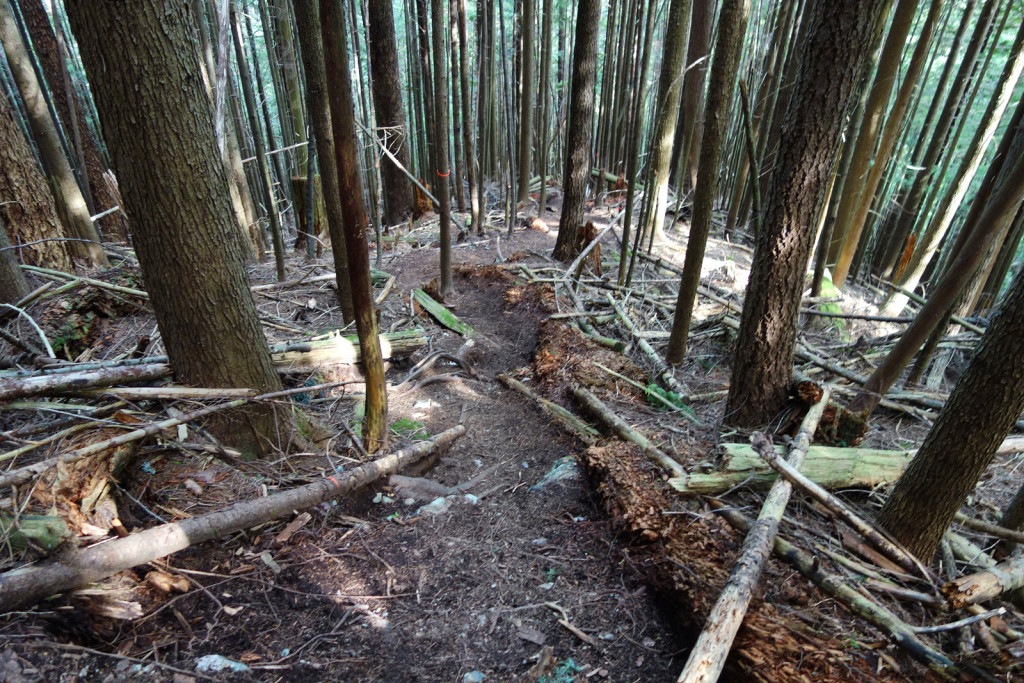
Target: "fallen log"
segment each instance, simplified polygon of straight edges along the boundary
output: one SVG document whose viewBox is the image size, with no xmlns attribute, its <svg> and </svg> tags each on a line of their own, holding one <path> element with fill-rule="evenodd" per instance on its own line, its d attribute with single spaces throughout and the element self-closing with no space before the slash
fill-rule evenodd
<svg viewBox="0 0 1024 683">
<path fill-rule="evenodd" d="M 536 402 L 541 409 L 550 417 L 561 425 L 565 429 L 579 438 L 588 445 L 593 445 L 600 435 L 595 429 L 578 418 L 563 407 L 542 397 L 524 384 L 503 373 L 497 375 L 497 379 L 507 387 L 516 391 Z"/>
<path fill-rule="evenodd" d="M 872 488 L 877 485 L 896 481 L 903 472 L 913 456 L 913 451 L 900 451 L 859 448 L 844 448 L 813 445 L 808 450 L 806 458 L 800 469 L 801 474 L 825 489 L 845 487 L 861 487 Z M 720 445 L 725 453 L 720 471 L 713 472 L 694 472 L 682 477 L 670 479 L 669 484 L 682 493 L 706 495 L 720 493 L 741 484 L 763 488 L 774 482 L 779 475 L 747 444 L 728 443 Z M 785 452 L 781 445 L 774 448 L 779 455 Z"/>
<path fill-rule="evenodd" d="M 127 383 L 145 382 L 170 376 L 172 371 L 165 357 L 157 357 L 147 361 L 114 365 L 92 364 L 82 367 L 71 365 L 42 370 L 31 373 L 18 373 L 0 377 L 0 401 L 8 401 L 23 397 L 63 393 Z M 271 358 L 279 372 L 307 371 L 324 366 L 354 364 L 362 360 L 357 336 L 338 336 L 328 339 L 271 346 Z M 379 335 L 383 360 L 407 357 L 427 344 L 427 338 L 420 329 Z"/>
<path fill-rule="evenodd" d="M 817 557 L 780 538 L 775 538 L 773 550 L 775 555 L 795 568 L 814 583 L 822 591 L 842 603 L 852 612 L 860 616 L 887 635 L 916 660 L 924 664 L 944 677 L 956 677 L 956 666 L 950 659 L 921 640 L 911 627 L 887 609 L 872 602 L 852 587 L 841 577 L 824 572 Z M 755 522 L 739 512 L 718 501 L 712 501 L 719 515 L 739 531 L 748 531 Z"/>
<path fill-rule="evenodd" d="M 748 532 L 728 582 L 716 602 L 678 680 L 681 683 L 714 682 L 718 680 L 735 637 L 742 623 L 777 535 L 778 526 L 790 498 L 792 487 L 790 482 L 780 478 L 769 491 L 757 520 Z M 830 391 L 826 387 L 818 400 L 809 410 L 789 450 L 789 464 L 795 468 L 800 467 L 830 397 Z M 755 450 L 762 441 L 765 449 L 772 449 L 771 443 L 763 433 L 754 433 Z"/>
<path fill-rule="evenodd" d="M 819 502 L 830 512 L 847 524 L 878 550 L 905 570 L 913 574 L 917 574 L 926 579 L 930 579 L 931 573 L 919 560 L 903 547 L 889 538 L 846 506 L 843 502 L 809 479 L 781 458 L 770 444 L 765 443 L 765 447 L 755 446 L 755 450 L 768 464 L 793 485 L 799 488 Z"/>
<path fill-rule="evenodd" d="M 587 390 L 579 386 L 572 386 L 573 396 L 603 423 L 622 438 L 637 444 L 643 452 L 663 467 L 672 475 L 679 477 L 685 475 L 685 471 L 680 463 L 659 449 L 644 436 L 632 428 L 594 395 Z"/>
<path fill-rule="evenodd" d="M 459 334 L 467 337 L 472 336 L 475 332 L 472 327 L 461 320 L 449 311 L 445 306 L 434 299 L 422 289 L 415 289 L 412 294 L 412 299 L 425 310 L 441 324 Z"/>
<path fill-rule="evenodd" d="M 48 596 L 101 580 L 116 573 L 166 556 L 194 545 L 261 524 L 340 496 L 416 462 L 429 454 L 446 447 L 465 432 L 465 427 L 458 425 L 439 434 L 431 441 L 424 441 L 355 468 L 336 477 L 332 476 L 302 487 L 255 500 L 240 502 L 218 511 L 151 528 L 124 538 L 94 545 L 66 556 L 58 561 L 11 571 L 0 576 L 0 604 L 7 610 L 20 609 Z"/>
</svg>

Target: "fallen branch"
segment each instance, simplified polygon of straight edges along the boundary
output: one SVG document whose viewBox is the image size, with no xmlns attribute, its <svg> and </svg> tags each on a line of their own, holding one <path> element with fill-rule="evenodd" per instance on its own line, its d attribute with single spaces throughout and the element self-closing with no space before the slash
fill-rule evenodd
<svg viewBox="0 0 1024 683">
<path fill-rule="evenodd" d="M 218 511 L 148 529 L 124 538 L 94 545 L 63 558 L 59 561 L 8 572 L 0 576 L 0 604 L 7 610 L 21 609 L 47 596 L 101 580 L 116 573 L 166 556 L 194 545 L 261 524 L 340 496 L 409 465 L 436 451 L 446 447 L 465 432 L 465 427 L 458 425 L 437 435 L 434 440 L 422 442 L 357 467 L 336 477 L 332 476 L 302 487 L 255 500 L 240 502 Z"/>
<path fill-rule="evenodd" d="M 689 656 L 685 667 L 678 677 L 679 683 L 710 682 L 717 681 L 724 667 L 726 658 L 745 615 L 777 535 L 778 526 L 789 500 L 792 486 L 787 480 L 779 479 L 770 490 L 756 522 L 750 528 L 729 579 L 708 617 L 706 624 Z M 795 468 L 800 467 L 830 397 L 830 391 L 826 387 L 817 402 L 810 408 L 789 451 L 789 464 Z M 773 446 L 763 433 L 754 433 L 755 449 L 760 450 L 760 443 L 764 442 L 769 451 Z"/>
<path fill-rule="evenodd" d="M 685 471 L 681 464 L 659 449 L 644 436 L 630 427 L 627 423 L 590 392 L 579 386 L 572 386 L 572 392 L 574 397 L 597 417 L 610 429 L 615 432 L 622 438 L 637 444 L 644 452 L 674 476 L 685 476 Z"/>
<path fill-rule="evenodd" d="M 795 568 L 810 580 L 822 591 L 842 603 L 850 610 L 890 637 L 912 657 L 944 677 L 955 677 L 957 672 L 953 661 L 921 640 L 911 627 L 887 609 L 872 602 L 845 582 L 843 578 L 823 571 L 818 558 L 780 538 L 775 538 L 773 551 L 775 555 Z M 718 508 L 717 513 L 740 532 L 747 532 L 753 525 L 753 521 L 734 509 L 727 508 L 724 503 L 712 500 L 712 505 Z"/>
</svg>

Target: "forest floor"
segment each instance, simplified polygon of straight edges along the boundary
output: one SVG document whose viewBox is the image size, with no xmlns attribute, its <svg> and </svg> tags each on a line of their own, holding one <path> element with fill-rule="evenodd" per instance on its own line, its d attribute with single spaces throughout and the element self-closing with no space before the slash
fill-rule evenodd
<svg viewBox="0 0 1024 683">
<path fill-rule="evenodd" d="M 464 337 L 443 327 L 410 301 L 410 293 L 437 277 L 436 219 L 389 239 L 380 268 L 396 278 L 380 309 L 381 331 L 423 328 L 430 344 L 411 359 L 389 363 L 389 418 L 394 446 L 402 446 L 462 423 L 467 431 L 446 452 L 396 479 L 381 481 L 347 498 L 185 551 L 121 574 L 95 590 L 46 601 L 31 610 L 0 614 L 0 681 L 238 680 L 281 681 L 672 681 L 683 667 L 690 646 L 731 567 L 741 540 L 703 501 L 671 492 L 661 472 L 621 441 L 605 438 L 592 447 L 550 422 L 535 404 L 496 379 L 505 372 L 585 418 L 569 391 L 571 384 L 587 385 L 632 425 L 694 472 L 717 460 L 716 444 L 748 438 L 721 428 L 731 346 L 721 304 L 700 298 L 687 364 L 674 374 L 692 400 L 686 410 L 659 411 L 644 392 L 606 372 L 606 368 L 646 385 L 654 380 L 626 330 L 619 330 L 627 356 L 593 343 L 571 326 L 569 298 L 554 286 L 565 266 L 550 261 L 558 214 L 456 245 L 454 290 L 443 302 L 475 331 L 468 355 Z M 346 435 L 356 418 L 354 394 L 345 387 L 309 402 L 305 409 L 328 430 L 318 441 L 330 455 L 310 451 L 238 467 L 168 437 L 140 446 L 115 484 L 118 517 L 131 529 L 200 514 L 226 504 L 303 484 L 363 460 Z M 771 561 L 728 670 L 734 677 L 764 680 L 920 680 L 930 674 L 780 561 Z M 339 326 L 332 283 L 311 278 L 333 270 L 329 253 L 311 262 L 296 254 L 289 259 L 289 287 L 258 290 L 255 296 L 273 342 Z M 94 360 L 119 357 L 155 331 L 153 317 L 136 306 L 115 310 L 116 298 L 93 308 L 109 310 L 78 348 Z M 639 261 L 637 294 L 624 302 L 655 344 L 662 343 L 671 317 L 656 299 L 670 293 L 676 276 Z M 909 407 L 905 413 L 885 412 L 874 421 L 864 444 L 875 448 L 906 449 L 920 444 L 933 414 Z M 750 248 L 712 239 L 703 281 L 724 297 L 742 294 Z M 871 340 L 891 330 L 878 323 L 851 321 L 841 329 L 809 324 L 802 337 L 849 355 L 871 356 Z M 850 548 L 840 528 L 803 499 L 792 505 L 783 529 L 832 549 Z M 998 509 L 1012 493 L 1017 456 L 1006 456 L 992 471 L 976 507 Z M 51 300 L 32 310 L 51 333 L 92 290 L 77 290 L 72 303 Z M 441 360 L 409 383 L 413 363 L 437 351 L 459 356 L 473 367 L 469 376 Z M 187 591 L 165 595 L 144 579 L 150 570 L 188 579 Z M 729 492 L 730 502 L 755 517 L 762 492 L 741 484 Z M 661 254 L 681 266 L 686 232 L 673 228 L 664 237 Z M 7 411 L 0 426 L 6 431 L 40 422 L 42 411 Z M 290 378 L 288 386 L 359 377 L 351 368 Z M 969 631 L 941 645 L 975 662 L 980 656 Z M 867 510 L 878 506 L 879 492 L 867 485 L 846 494 Z M 619 244 L 612 232 L 604 239 L 605 285 Z M 933 618 L 920 604 L 900 607 L 903 618 L 926 624 Z M 869 293 L 843 301 L 844 312 L 869 311 Z M 252 267 L 251 284 L 273 283 L 273 266 Z M 618 209 L 604 205 L 590 214 L 600 231 Z M 139 283 L 137 267 L 128 260 L 118 277 Z M 596 310 L 601 280 L 585 277 Z M 238 667 L 234 672 L 196 669 L 200 663 Z M 781 422 L 800 422 L 799 404 Z M 160 413 L 162 406 L 135 406 L 142 413 Z M 74 446 L 102 437 L 78 436 Z M 37 495 L 28 512 L 49 499 Z"/>
</svg>

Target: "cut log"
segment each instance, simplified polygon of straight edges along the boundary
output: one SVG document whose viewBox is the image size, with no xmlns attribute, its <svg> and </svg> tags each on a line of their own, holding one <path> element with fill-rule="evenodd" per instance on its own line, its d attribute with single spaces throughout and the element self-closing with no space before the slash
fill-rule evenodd
<svg viewBox="0 0 1024 683">
<path fill-rule="evenodd" d="M 595 429 L 578 418 L 565 408 L 542 397 L 521 382 L 505 374 L 498 374 L 497 378 L 507 387 L 516 391 L 536 402 L 545 413 L 568 431 L 576 436 L 589 445 L 593 445 L 600 435 Z"/>
<path fill-rule="evenodd" d="M 632 428 L 621 418 L 589 391 L 579 386 L 572 386 L 573 396 L 603 423 L 622 438 L 637 444 L 645 454 L 664 468 L 672 475 L 680 477 L 685 475 L 685 471 L 680 463 L 659 449 L 644 436 Z"/>
<path fill-rule="evenodd" d="M 862 487 L 870 488 L 897 480 L 913 456 L 913 452 L 859 448 L 840 448 L 814 445 L 810 447 L 800 472 L 823 488 Z M 694 472 L 684 477 L 670 479 L 669 483 L 681 493 L 708 495 L 720 493 L 740 484 L 756 487 L 765 487 L 777 480 L 778 474 L 758 456 L 749 444 L 727 443 L 720 445 L 725 453 L 720 471 L 704 473 Z M 784 448 L 777 445 L 775 453 L 783 454 Z"/>
<path fill-rule="evenodd" d="M 346 335 L 323 340 L 295 343 L 272 347 L 272 360 L 280 372 L 304 371 L 324 366 L 359 363 L 361 359 L 360 346 L 356 335 Z M 427 338 L 421 329 L 381 334 L 379 338 L 383 360 L 389 360 L 408 357 L 427 344 Z"/>
<path fill-rule="evenodd" d="M 462 321 L 448 310 L 446 307 L 438 302 L 421 289 L 416 289 L 412 294 L 413 300 L 421 306 L 442 325 L 464 336 L 472 336 L 475 332 L 472 327 Z"/>
<path fill-rule="evenodd" d="M 434 440 L 421 442 L 348 471 L 295 489 L 252 501 L 244 501 L 215 512 L 151 528 L 124 538 L 91 546 L 61 560 L 0 574 L 0 604 L 7 610 L 20 609 L 48 596 L 101 580 L 123 570 L 164 557 L 174 552 L 282 517 L 340 496 L 416 462 L 428 454 L 443 449 L 466 431 L 460 424 L 437 435 Z"/>
<path fill-rule="evenodd" d="M 677 678 L 680 683 L 713 682 L 718 680 L 735 637 L 742 623 L 768 557 L 773 549 L 779 523 L 790 498 L 792 485 L 784 479 L 780 479 L 772 485 L 757 520 L 748 532 L 729 580 L 708 617 L 706 625 L 690 653 L 686 666 Z M 817 401 L 809 410 L 789 450 L 789 464 L 798 469 L 801 465 L 830 397 L 830 392 L 826 387 Z M 767 448 L 771 450 L 771 443 L 765 435 L 756 432 L 753 437 L 755 444 L 764 441 Z"/>
</svg>

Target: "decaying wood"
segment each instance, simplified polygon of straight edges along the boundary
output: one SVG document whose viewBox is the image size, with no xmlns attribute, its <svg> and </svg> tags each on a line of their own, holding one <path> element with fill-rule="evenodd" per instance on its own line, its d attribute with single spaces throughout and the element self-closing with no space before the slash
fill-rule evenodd
<svg viewBox="0 0 1024 683">
<path fill-rule="evenodd" d="M 0 401 L 8 401 L 18 398 L 41 395 L 66 390 L 77 390 L 95 387 L 110 386 L 114 384 L 150 381 L 168 376 L 172 373 L 168 364 L 147 364 L 106 369 L 88 370 L 78 373 L 45 374 L 26 377 L 0 377 Z"/>
<path fill-rule="evenodd" d="M 201 419 L 218 412 L 241 407 L 248 403 L 260 400 L 271 400 L 297 394 L 317 391 L 342 385 L 345 382 L 334 382 L 308 387 L 301 387 L 244 398 L 204 408 L 179 417 L 159 421 L 106 440 L 94 443 L 5 473 L 0 475 L 0 487 L 18 485 L 59 464 L 69 464 L 98 453 L 154 435 L 166 429 L 195 420 Z"/>
<path fill-rule="evenodd" d="M 770 443 L 761 442 L 761 446 L 755 446 L 755 451 L 774 469 L 792 484 L 798 487 L 822 504 L 825 508 L 852 528 L 873 546 L 908 572 L 929 579 L 931 572 L 918 559 L 854 512 L 840 500 L 793 468 L 789 463 L 780 458 Z"/>
<path fill-rule="evenodd" d="M 780 521 L 790 498 L 792 483 L 781 478 L 772 485 L 757 520 L 748 532 L 728 582 L 716 602 L 679 678 L 680 683 L 712 682 L 717 681 L 725 665 L 725 661 L 748 608 L 768 557 L 772 550 Z M 830 397 L 830 391 L 826 388 L 817 402 L 809 410 L 789 451 L 789 464 L 796 469 L 800 467 Z M 754 433 L 755 449 L 760 450 L 762 441 L 769 451 L 772 447 L 767 437 L 761 433 Z"/>
<path fill-rule="evenodd" d="M 913 456 L 913 452 L 857 448 L 843 448 L 812 445 L 800 470 L 804 476 L 826 489 L 846 487 L 871 487 L 896 481 L 902 473 Z M 720 445 L 725 453 L 720 471 L 702 473 L 693 472 L 683 477 L 670 479 L 669 483 L 681 493 L 706 495 L 720 493 L 741 484 L 763 488 L 777 479 L 777 475 L 754 451 L 749 444 L 728 443 Z M 776 454 L 784 454 L 783 446 L 776 446 Z"/>
<path fill-rule="evenodd" d="M 302 371 L 324 366 L 359 363 L 361 359 L 361 352 L 358 338 L 354 335 L 337 336 L 327 339 L 289 344 L 271 348 L 273 362 L 279 371 Z M 408 357 L 427 344 L 427 339 L 422 330 L 409 330 L 378 335 L 384 361 Z"/>
<path fill-rule="evenodd" d="M 942 589 L 944 594 L 954 608 L 958 608 L 996 598 L 1005 593 L 1024 587 L 1024 556 L 1016 556 L 978 573 L 962 577 L 946 584 Z"/>
<path fill-rule="evenodd" d="M 0 509 L 0 546 L 5 546 L 9 543 L 16 550 L 23 549 L 31 544 L 47 551 L 52 551 L 71 535 L 67 525 L 60 516 L 52 515 L 21 515 L 16 518 Z"/>
<path fill-rule="evenodd" d="M 0 604 L 6 609 L 19 609 L 47 596 L 101 580 L 123 570 L 164 557 L 180 550 L 305 509 L 342 495 L 418 461 L 428 454 L 445 448 L 465 432 L 465 427 L 458 425 L 439 434 L 432 441 L 424 441 L 355 468 L 299 488 L 251 501 L 240 502 L 215 512 L 156 527 L 116 540 L 91 546 L 54 562 L 8 572 L 0 576 Z"/>
<path fill-rule="evenodd" d="M 955 677 L 956 670 L 954 662 L 921 640 L 912 628 L 889 610 L 872 602 L 852 587 L 841 577 L 824 572 L 817 558 L 780 538 L 775 538 L 773 551 L 775 555 L 795 568 L 814 583 L 820 590 L 844 604 L 850 611 L 860 616 L 891 638 L 910 655 L 944 677 Z M 722 503 L 717 503 L 718 514 L 740 531 L 748 531 L 753 525 L 753 521 Z"/>
<path fill-rule="evenodd" d="M 644 436 L 632 428 L 594 395 L 583 387 L 573 385 L 572 390 L 574 397 L 610 429 L 616 433 L 622 438 L 637 444 L 643 451 L 647 455 L 664 468 L 673 476 L 680 477 L 685 475 L 685 471 L 680 463 L 659 449 Z"/>
<path fill-rule="evenodd" d="M 544 412 L 568 431 L 581 439 L 584 443 L 591 445 L 596 442 L 600 435 L 594 428 L 585 423 L 563 407 L 542 397 L 524 384 L 505 374 L 498 374 L 496 378 L 509 388 L 514 390 L 535 401 Z"/>
</svg>

